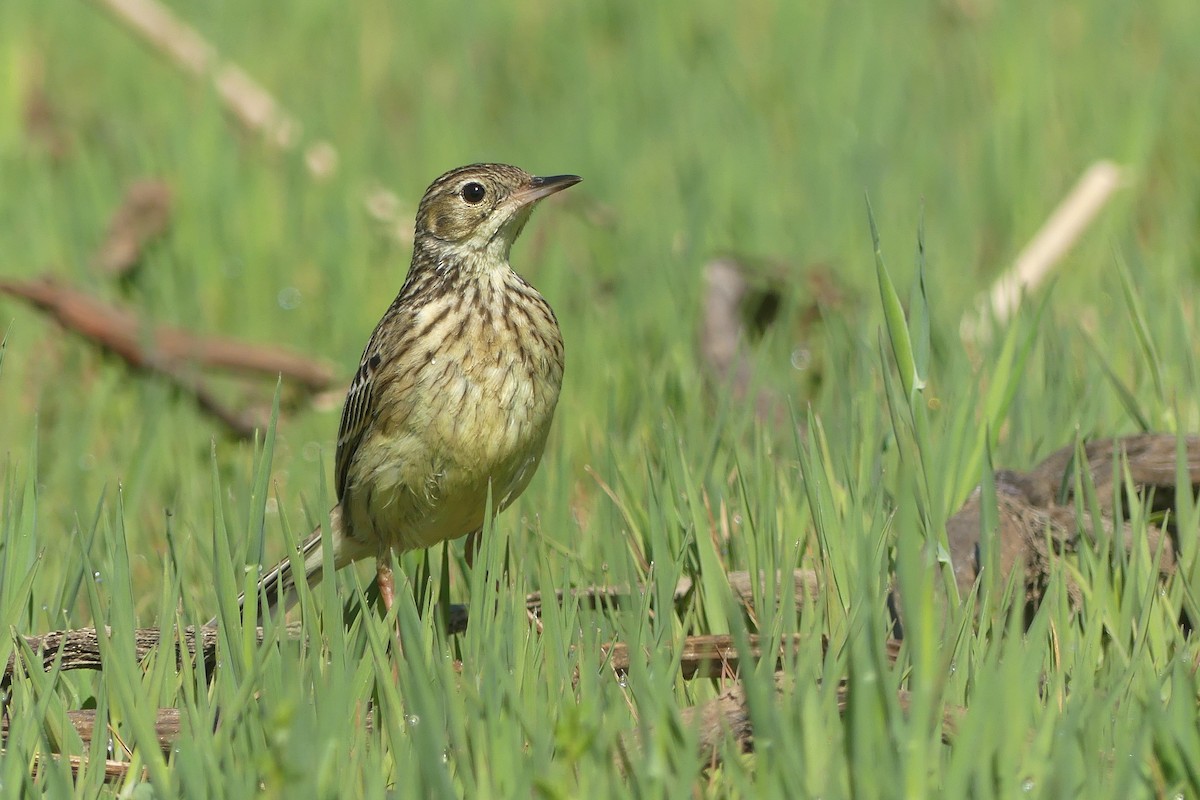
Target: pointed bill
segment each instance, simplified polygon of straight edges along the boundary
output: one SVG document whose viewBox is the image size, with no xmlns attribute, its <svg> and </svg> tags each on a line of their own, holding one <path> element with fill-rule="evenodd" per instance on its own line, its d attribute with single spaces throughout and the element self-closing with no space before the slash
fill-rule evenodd
<svg viewBox="0 0 1200 800">
<path fill-rule="evenodd" d="M 513 198 L 521 205 L 531 204 L 550 195 L 581 182 L 582 178 L 575 175 L 558 175 L 546 177 L 533 177 L 528 186 L 513 194 Z"/>
</svg>

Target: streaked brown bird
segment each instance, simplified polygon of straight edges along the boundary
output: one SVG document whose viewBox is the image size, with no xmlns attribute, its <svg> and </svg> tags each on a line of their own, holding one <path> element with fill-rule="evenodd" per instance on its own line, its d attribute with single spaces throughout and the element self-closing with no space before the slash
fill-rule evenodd
<svg viewBox="0 0 1200 800">
<path fill-rule="evenodd" d="M 337 503 L 331 514 L 334 567 L 375 556 L 382 602 L 390 609 L 395 595 L 390 556 L 467 535 L 477 537 L 485 519 L 490 489 L 493 514 L 501 511 L 524 491 L 539 464 L 557 403 L 564 369 L 564 347 L 555 314 L 537 290 L 511 268 L 508 254 L 538 201 L 582 180 L 574 175 L 535 177 L 518 168 L 499 164 L 476 164 L 449 171 L 430 184 L 417 211 L 412 261 L 404 284 L 369 339 L 344 404 L 337 441 L 335 475 Z M 295 578 L 287 558 L 262 577 L 258 593 L 271 611 L 295 604 Z M 319 528 L 300 546 L 306 581 L 312 586 L 323 577 L 321 533 Z"/>
</svg>

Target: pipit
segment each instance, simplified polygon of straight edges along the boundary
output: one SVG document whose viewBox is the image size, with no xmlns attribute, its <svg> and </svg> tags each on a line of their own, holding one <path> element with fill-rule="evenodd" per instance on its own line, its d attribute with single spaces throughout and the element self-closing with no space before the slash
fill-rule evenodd
<svg viewBox="0 0 1200 800">
<path fill-rule="evenodd" d="M 389 610 L 395 595 L 390 556 L 468 535 L 477 538 L 489 509 L 498 514 L 524 491 L 539 464 L 558 399 L 564 368 L 564 347 L 554 311 L 537 291 L 509 266 L 509 251 L 539 200 L 581 181 L 574 175 L 535 177 L 514 166 L 478 163 L 445 173 L 428 187 L 417 212 L 412 260 L 405 282 L 368 341 L 342 411 L 336 451 L 335 484 L 337 503 L 331 513 L 334 568 L 375 556 L 381 599 Z M 282 600 L 285 609 L 295 603 L 295 577 L 287 558 L 263 576 L 257 590 L 273 613 Z M 305 579 L 312 586 L 323 576 L 320 528 L 300 546 Z"/>
</svg>

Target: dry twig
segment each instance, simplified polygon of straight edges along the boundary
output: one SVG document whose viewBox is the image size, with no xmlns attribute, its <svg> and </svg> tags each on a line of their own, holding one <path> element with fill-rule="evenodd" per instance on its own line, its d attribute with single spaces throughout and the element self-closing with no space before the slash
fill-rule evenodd
<svg viewBox="0 0 1200 800">
<path fill-rule="evenodd" d="M 719 762 L 720 746 L 728 732 L 741 749 L 750 750 L 753 744 L 753 730 L 743 688 L 739 681 L 711 701 L 683 710 L 684 723 L 696 729 L 702 759 L 713 764 Z M 684 679 L 726 677 L 737 674 L 742 655 L 760 659 L 768 654 L 760 637 L 748 636 L 746 650 L 739 653 L 730 636 L 697 636 L 685 638 L 680 651 L 681 675 Z M 46 647 L 63 647 L 62 669 L 98 669 L 100 665 L 95 630 L 78 630 L 30 638 L 30 643 L 49 665 L 55 661 L 54 651 Z M 169 753 L 181 732 L 180 712 L 176 709 L 162 708 L 156 716 L 155 729 L 159 745 L 164 753 Z M 107 729 L 98 729 L 94 710 L 67 711 L 67 720 L 74 728 L 85 746 L 89 746 L 96 736 L 108 736 Z M 603 648 L 597 668 L 611 669 L 615 675 L 626 675 L 631 666 L 630 655 L 626 645 Z M 143 629 L 135 633 L 138 659 L 144 658 L 159 641 L 159 629 Z M 216 629 L 206 628 L 200 633 L 201 654 L 210 664 L 215 661 Z M 796 651 L 802 643 L 798 636 L 785 637 L 775 655 L 777 671 L 782 669 L 787 652 Z M 124 777 L 125 762 L 108 761 L 105 774 L 110 780 Z M 192 628 L 185 633 L 188 654 L 195 656 L 196 636 Z M 891 639 L 888 643 L 888 658 L 894 662 L 899 652 L 900 643 Z M 943 739 L 953 734 L 954 717 L 949 712 L 943 728 Z M 289 625 L 285 632 L 289 639 L 299 638 L 301 631 L 299 625 Z M 782 673 L 776 675 L 776 689 L 781 692 L 790 679 Z M 77 772 L 87 760 L 70 756 L 72 770 Z M 839 707 L 844 712 L 846 692 L 844 687 L 839 690 Z M 4 719 L 0 732 L 6 739 L 10 724 Z M 262 628 L 256 632 L 261 643 Z M 177 657 L 182 657 L 182 651 L 177 649 Z M 902 692 L 901 704 L 907 701 Z M 366 725 L 372 721 L 368 714 Z"/>
<path fill-rule="evenodd" d="M 252 344 L 227 337 L 199 335 L 164 325 L 149 327 L 132 311 L 108 305 L 85 293 L 62 284 L 52 277 L 44 276 L 30 281 L 0 280 L 0 291 L 23 300 L 54 317 L 60 324 L 119 357 L 132 367 L 162 375 L 193 398 L 201 409 L 213 416 L 238 436 L 248 438 L 267 425 L 267 414 L 252 410 L 241 411 L 230 408 L 213 394 L 194 372 L 194 367 L 212 367 L 252 374 L 282 376 L 309 391 L 320 391 L 333 381 L 333 369 L 309 357 L 282 348 Z"/>
<path fill-rule="evenodd" d="M 968 339 L 986 338 L 993 325 L 1004 325 L 1016 311 L 1024 294 L 1033 291 L 1044 282 L 1054 267 L 1070 249 L 1118 188 L 1127 183 L 1124 171 L 1112 161 L 1100 161 L 1091 165 L 1016 259 L 1013 265 L 994 284 L 988 295 L 972 315 L 963 319 L 961 334 Z"/>
<path fill-rule="evenodd" d="M 224 336 L 203 336 L 165 325 L 150 327 L 132 311 L 108 305 L 86 293 L 63 284 L 50 275 L 27 281 L 0 280 L 0 291 L 23 300 L 54 317 L 60 324 L 119 356 L 132 367 L 162 371 L 184 368 L 192 365 L 258 375 L 281 376 L 310 391 L 321 391 L 332 383 L 334 373 L 331 367 L 305 355 L 279 347 L 258 345 Z"/>
<path fill-rule="evenodd" d="M 748 636 L 745 649 L 740 652 L 730 636 L 688 636 L 679 647 L 680 674 L 684 679 L 719 678 L 736 675 L 745 656 L 754 659 L 772 657 L 777 670 L 785 667 L 787 655 L 801 647 L 799 636 L 786 636 L 771 651 L 759 636 Z M 737 685 L 710 702 L 684 712 L 684 720 L 696 725 L 701 751 L 706 760 L 716 760 L 727 730 L 732 730 L 740 747 L 751 748 L 753 733 L 741 688 Z M 31 651 L 42 659 L 41 667 L 49 670 L 56 662 L 62 671 L 102 668 L 97 632 L 93 629 L 54 632 L 25 639 Z M 210 626 L 199 629 L 188 628 L 172 640 L 176 659 L 201 657 L 210 673 L 215 662 L 219 630 Z M 554 592 L 553 601 L 579 600 L 598 606 L 614 607 L 629 600 L 635 593 L 627 588 L 600 587 Z M 600 649 L 596 667 L 624 676 L 631 668 L 633 655 L 626 644 L 618 643 Z M 179 710 L 161 708 L 155 723 L 160 747 L 167 753 L 180 734 Z M 806 570 L 796 570 L 791 577 L 797 608 L 806 605 L 819 595 L 816 574 Z M 106 731 L 97 731 L 94 711 L 70 711 L 67 716 L 85 745 Z M 152 628 L 134 631 L 135 656 L 140 661 L 161 645 L 162 631 Z M 729 575 L 732 592 L 748 607 L 752 602 L 755 582 L 749 573 L 741 572 Z M 466 606 L 452 605 L 444 622 L 450 634 L 464 631 L 468 622 Z M 127 765 L 114 761 L 106 763 L 106 774 L 111 781 L 123 777 Z M 676 603 L 685 600 L 694 588 L 686 578 L 678 583 L 674 595 Z M 537 592 L 527 596 L 527 608 L 538 613 L 547 598 Z M 293 641 L 302 637 L 302 627 L 297 623 L 287 625 L 281 635 Z M 11 680 L 16 657 L 15 653 L 6 665 L 4 684 Z M 898 641 L 888 643 L 888 657 L 894 660 L 901 647 Z M 86 760 L 70 757 L 72 769 L 77 772 Z M 260 643 L 265 633 L 259 627 L 255 636 Z M 766 576 L 759 576 L 759 590 L 764 588 Z"/>
<path fill-rule="evenodd" d="M 96 629 L 89 628 L 54 632 L 24 638 L 29 648 L 43 659 L 42 669 L 51 669 L 60 648 L 63 652 L 60 668 L 64 671 L 102 668 Z M 176 646 L 177 662 L 185 656 L 194 659 L 198 652 L 209 668 L 216 662 L 217 628 L 210 625 L 197 629 L 189 627 L 183 631 L 183 648 Z M 555 592 L 554 601 L 560 603 L 569 598 L 578 598 L 595 605 L 616 605 L 628 601 L 635 594 L 627 589 L 610 587 L 589 587 L 581 589 Z M 732 645 L 726 640 L 701 636 L 690 639 L 695 649 L 684 651 L 684 657 L 692 659 L 686 666 L 694 673 L 702 670 L 703 662 L 717 660 L 732 653 Z M 796 570 L 793 579 L 797 607 L 802 607 L 817 597 L 818 590 L 815 574 L 807 570 Z M 159 628 L 145 628 L 134 631 L 135 657 L 140 661 L 160 645 L 162 633 Z M 465 631 L 468 623 L 467 606 L 455 604 L 449 607 L 444 623 L 448 634 L 455 635 Z M 730 585 L 741 601 L 749 607 L 752 602 L 752 581 L 748 572 L 736 572 L 729 575 Z M 545 599 L 540 593 L 530 593 L 526 600 L 527 610 L 539 614 Z M 691 590 L 690 580 L 685 578 L 676 586 L 675 597 L 677 602 L 685 598 Z M 285 638 L 298 639 L 302 633 L 299 623 L 291 623 L 284 628 Z M 16 657 L 14 653 L 6 664 L 2 682 L 5 686 L 11 679 Z M 627 655 L 616 661 L 605 655 L 611 667 L 623 670 L 628 662 Z M 257 641 L 262 642 L 263 628 L 257 630 Z"/>
<path fill-rule="evenodd" d="M 124 277 L 140 262 L 145 246 L 165 232 L 170 221 L 172 198 L 170 187 L 164 182 L 156 180 L 138 180 L 129 186 L 120 205 L 110 221 L 105 239 L 92 260 L 95 269 L 102 274 L 112 277 Z"/>
<path fill-rule="evenodd" d="M 28 139 L 45 151 L 53 161 L 62 161 L 71 153 L 71 140 L 68 129 L 58 108 L 47 91 L 43 61 L 39 54 L 27 66 L 28 77 L 25 92 L 23 112 L 25 133 Z"/>
</svg>

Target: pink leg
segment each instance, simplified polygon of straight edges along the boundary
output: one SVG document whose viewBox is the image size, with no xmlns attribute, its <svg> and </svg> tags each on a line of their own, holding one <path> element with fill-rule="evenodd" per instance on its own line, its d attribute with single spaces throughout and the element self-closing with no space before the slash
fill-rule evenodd
<svg viewBox="0 0 1200 800">
<path fill-rule="evenodd" d="M 394 601 L 394 578 L 391 566 L 389 554 L 381 554 L 377 561 L 377 580 L 381 599 L 386 613 L 391 611 Z"/>
<path fill-rule="evenodd" d="M 377 559 L 377 582 L 381 600 L 385 610 L 385 614 L 390 613 L 395 600 L 395 588 L 393 571 L 391 565 L 391 552 L 383 552 Z M 396 636 L 395 640 L 396 652 L 400 658 L 403 658 L 403 646 L 399 638 L 399 620 L 397 620 Z M 394 681 L 399 681 L 398 664 L 394 663 L 392 672 Z"/>
</svg>

